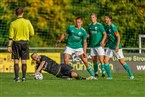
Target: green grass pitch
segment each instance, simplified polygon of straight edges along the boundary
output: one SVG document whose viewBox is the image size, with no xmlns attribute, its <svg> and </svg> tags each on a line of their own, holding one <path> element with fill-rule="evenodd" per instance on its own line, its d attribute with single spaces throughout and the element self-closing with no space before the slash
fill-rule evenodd
<svg viewBox="0 0 145 97">
<path fill-rule="evenodd" d="M 0 97 L 145 97 L 145 74 L 143 73 L 135 73 L 135 79 L 133 80 L 129 80 L 128 77 L 127 73 L 113 73 L 113 79 L 111 80 L 106 80 L 100 77 L 98 80 L 89 80 L 91 81 L 83 80 L 78 80 L 72 79 L 74 80 L 69 80 L 59 79 L 49 74 L 42 74 L 44 75 L 44 79 L 42 80 L 34 80 L 33 77 L 29 76 L 29 74 L 27 74 L 27 78 L 26 82 L 14 82 L 13 78 L 15 74 L 11 73 L 1 73 L 0 76 Z M 83 72 L 85 73 L 79 73 L 85 77 L 89 76 L 87 72 Z"/>
</svg>

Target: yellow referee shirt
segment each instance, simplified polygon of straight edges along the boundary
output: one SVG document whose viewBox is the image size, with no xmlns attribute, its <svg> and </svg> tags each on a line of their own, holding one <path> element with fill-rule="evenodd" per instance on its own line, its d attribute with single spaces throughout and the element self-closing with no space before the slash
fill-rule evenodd
<svg viewBox="0 0 145 97">
<path fill-rule="evenodd" d="M 10 31 L 9 35 L 9 39 L 13 39 L 11 40 L 16 41 L 25 40 L 23 41 L 27 40 L 25 41 L 29 40 L 29 37 L 34 36 L 34 30 L 32 25 L 30 21 L 26 19 L 22 18 L 19 18 L 15 20 L 16 21 L 11 22 L 9 31 Z"/>
</svg>

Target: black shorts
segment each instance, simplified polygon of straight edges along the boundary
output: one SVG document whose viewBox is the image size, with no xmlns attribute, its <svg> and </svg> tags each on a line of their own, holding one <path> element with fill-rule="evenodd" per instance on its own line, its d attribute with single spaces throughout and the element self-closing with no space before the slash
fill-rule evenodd
<svg viewBox="0 0 145 97">
<path fill-rule="evenodd" d="M 17 59 L 22 58 L 20 59 L 25 60 L 29 59 L 29 48 L 28 41 L 13 41 L 12 50 L 12 59 Z"/>
<path fill-rule="evenodd" d="M 73 67 L 69 65 L 65 64 L 60 64 L 61 68 L 59 75 L 57 77 L 65 78 L 69 77 L 72 78 L 71 74 Z"/>
</svg>

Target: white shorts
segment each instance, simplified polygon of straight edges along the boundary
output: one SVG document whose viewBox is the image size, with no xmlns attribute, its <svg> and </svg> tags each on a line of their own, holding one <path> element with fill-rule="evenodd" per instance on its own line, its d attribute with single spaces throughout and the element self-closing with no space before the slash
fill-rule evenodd
<svg viewBox="0 0 145 97">
<path fill-rule="evenodd" d="M 124 58 L 123 52 L 122 49 L 118 49 L 120 50 L 117 52 L 114 51 L 116 50 L 112 50 L 108 48 L 107 47 L 105 56 L 109 56 L 110 58 L 113 57 L 113 52 L 117 58 L 117 59 L 121 59 Z"/>
<path fill-rule="evenodd" d="M 64 53 L 66 53 L 72 55 L 74 53 L 78 56 L 83 54 L 84 53 L 83 48 L 74 49 L 69 47 L 66 47 Z"/>
<path fill-rule="evenodd" d="M 104 48 L 100 47 L 96 47 L 89 49 L 91 50 L 90 53 L 91 56 L 104 56 L 105 54 Z"/>
</svg>

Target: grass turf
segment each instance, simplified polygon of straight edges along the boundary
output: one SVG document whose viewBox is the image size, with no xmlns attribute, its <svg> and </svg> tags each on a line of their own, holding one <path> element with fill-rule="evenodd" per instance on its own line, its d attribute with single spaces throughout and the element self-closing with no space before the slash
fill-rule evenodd
<svg viewBox="0 0 145 97">
<path fill-rule="evenodd" d="M 13 79 L 14 74 L 12 73 L 1 73 L 0 76 L 0 97 L 145 97 L 145 74 L 141 73 L 135 73 L 135 79 L 133 80 L 129 80 L 128 75 L 125 73 L 113 73 L 113 79 L 111 80 L 106 80 L 100 77 L 99 78 L 98 80 L 93 80 L 89 81 L 85 80 L 78 80 L 72 79 L 74 80 L 69 80 L 59 79 L 49 74 L 42 74 L 44 75 L 44 79 L 42 80 L 34 80 L 32 76 L 29 76 L 29 74 L 27 74 L 27 78 L 26 82 L 15 82 Z M 86 73 L 82 73 L 80 74 L 86 77 L 89 76 L 88 73 L 84 72 Z"/>
</svg>

